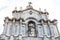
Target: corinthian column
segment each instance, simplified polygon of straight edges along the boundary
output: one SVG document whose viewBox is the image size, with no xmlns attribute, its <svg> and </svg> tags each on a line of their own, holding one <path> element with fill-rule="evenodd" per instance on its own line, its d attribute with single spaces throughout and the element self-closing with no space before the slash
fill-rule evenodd
<svg viewBox="0 0 60 40">
<path fill-rule="evenodd" d="M 7 34 L 7 30 L 8 28 L 7 29 L 8 25 L 9 20 L 7 16 L 4 21 L 4 26 L 3 24 L 4 27 L 3 34 L 7 35 L 5 34 Z"/>
<path fill-rule="evenodd" d="M 7 28 L 8 26 L 7 25 L 9 24 L 5 23 L 4 26 L 3 34 L 6 34 L 7 32 Z"/>
<path fill-rule="evenodd" d="M 15 34 L 15 19 L 13 19 L 13 34 Z"/>
</svg>

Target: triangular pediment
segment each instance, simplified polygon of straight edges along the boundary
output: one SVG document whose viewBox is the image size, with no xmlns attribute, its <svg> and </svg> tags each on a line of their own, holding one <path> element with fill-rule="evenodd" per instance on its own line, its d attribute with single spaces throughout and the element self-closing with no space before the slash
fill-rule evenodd
<svg viewBox="0 0 60 40">
<path fill-rule="evenodd" d="M 25 11 L 32 10 L 30 11 L 41 12 L 37 10 L 32 8 L 27 9 L 23 10 L 23 12 Z"/>
</svg>

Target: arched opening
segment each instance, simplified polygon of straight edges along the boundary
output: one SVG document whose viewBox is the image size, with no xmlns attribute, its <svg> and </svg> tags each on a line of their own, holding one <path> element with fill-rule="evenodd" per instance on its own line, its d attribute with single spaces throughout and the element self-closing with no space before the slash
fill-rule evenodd
<svg viewBox="0 0 60 40">
<path fill-rule="evenodd" d="M 36 29 L 36 23 L 33 21 L 29 21 L 28 24 L 28 36 L 31 37 L 29 36 L 36 37 L 37 36 Z"/>
</svg>

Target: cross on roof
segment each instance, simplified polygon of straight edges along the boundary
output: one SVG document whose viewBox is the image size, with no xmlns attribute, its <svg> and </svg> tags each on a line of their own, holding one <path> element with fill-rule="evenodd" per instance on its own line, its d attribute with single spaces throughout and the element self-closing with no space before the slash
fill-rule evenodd
<svg viewBox="0 0 60 40">
<path fill-rule="evenodd" d="M 29 6 L 30 5 L 33 3 L 29 2 Z"/>
</svg>

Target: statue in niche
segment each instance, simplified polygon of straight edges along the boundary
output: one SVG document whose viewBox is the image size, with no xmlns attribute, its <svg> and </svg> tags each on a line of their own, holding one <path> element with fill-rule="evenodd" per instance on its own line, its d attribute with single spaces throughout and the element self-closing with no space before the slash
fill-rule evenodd
<svg viewBox="0 0 60 40">
<path fill-rule="evenodd" d="M 36 31 L 35 24 L 34 23 L 30 23 L 29 22 L 28 27 L 29 36 L 36 36 Z"/>
</svg>

